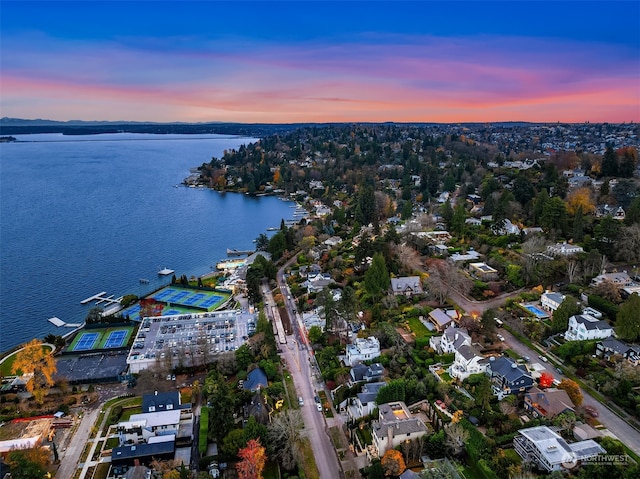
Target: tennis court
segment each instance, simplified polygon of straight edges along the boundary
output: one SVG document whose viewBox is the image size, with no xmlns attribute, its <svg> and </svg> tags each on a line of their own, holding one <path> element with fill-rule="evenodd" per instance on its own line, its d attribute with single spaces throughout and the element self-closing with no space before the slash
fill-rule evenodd
<svg viewBox="0 0 640 479">
<path fill-rule="evenodd" d="M 77 338 L 75 344 L 72 349 L 74 351 L 84 351 L 93 349 L 97 342 L 100 337 L 101 333 L 97 332 L 92 332 L 90 333 L 84 332 Z"/>
<path fill-rule="evenodd" d="M 183 301 L 183 304 L 190 306 L 193 306 L 200 302 L 201 300 L 207 296 L 206 294 L 202 293 L 195 293 Z"/>
<path fill-rule="evenodd" d="M 123 347 L 129 334 L 129 330 L 116 330 L 110 332 L 109 335 L 105 341 L 103 347 L 106 348 L 118 348 Z"/>
<path fill-rule="evenodd" d="M 203 307 L 209 309 L 213 306 L 218 304 L 224 301 L 225 297 L 216 294 L 212 294 L 206 299 L 199 304 L 200 307 Z"/>
</svg>

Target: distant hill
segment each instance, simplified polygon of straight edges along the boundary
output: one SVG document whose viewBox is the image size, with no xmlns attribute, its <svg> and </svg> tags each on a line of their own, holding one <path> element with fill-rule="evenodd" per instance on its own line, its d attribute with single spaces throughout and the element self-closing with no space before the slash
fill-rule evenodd
<svg viewBox="0 0 640 479">
<path fill-rule="evenodd" d="M 0 135 L 8 135 L 46 133 L 61 133 L 65 135 L 84 135 L 125 132 L 132 133 L 167 134 L 221 134 L 251 136 L 266 136 L 279 132 L 290 131 L 304 125 L 298 124 L 255 124 L 221 123 L 216 122 L 208 123 L 159 123 L 122 121 L 118 122 L 98 121 L 83 121 L 77 120 L 65 122 L 41 119 L 30 120 L 4 117 L 0 119 Z"/>
</svg>

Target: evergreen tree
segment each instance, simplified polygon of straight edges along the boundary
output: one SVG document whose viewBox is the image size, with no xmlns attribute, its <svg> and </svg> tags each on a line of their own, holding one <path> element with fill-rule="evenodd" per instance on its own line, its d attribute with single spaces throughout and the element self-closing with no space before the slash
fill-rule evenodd
<svg viewBox="0 0 640 479">
<path fill-rule="evenodd" d="M 579 206 L 575 214 L 573 221 L 573 240 L 576 242 L 581 242 L 584 238 L 584 217 L 582 209 L 582 206 Z"/>
<path fill-rule="evenodd" d="M 636 293 L 634 293 L 622 304 L 616 317 L 616 324 L 615 329 L 618 337 L 632 342 L 640 339 L 640 296 Z"/>
<path fill-rule="evenodd" d="M 551 325 L 551 329 L 553 333 L 557 333 L 565 331 L 568 328 L 569 318 L 574 315 L 578 314 L 582 311 L 573 297 L 567 296 L 562 302 L 558 308 L 553 314 Z"/>
<path fill-rule="evenodd" d="M 616 154 L 611 145 L 608 145 L 602 160 L 601 171 L 601 176 L 606 177 L 614 177 L 618 176 L 619 172 L 619 168 L 618 159 Z"/>
<path fill-rule="evenodd" d="M 377 252 L 374 255 L 370 266 L 365 274 L 364 281 L 365 289 L 373 299 L 375 303 L 388 289 L 390 284 L 390 278 L 383 253 Z"/>
</svg>

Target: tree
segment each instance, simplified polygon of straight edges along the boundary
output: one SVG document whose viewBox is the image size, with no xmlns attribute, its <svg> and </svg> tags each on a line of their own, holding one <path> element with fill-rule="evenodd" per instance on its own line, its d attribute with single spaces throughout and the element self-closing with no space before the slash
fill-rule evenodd
<svg viewBox="0 0 640 479">
<path fill-rule="evenodd" d="M 541 375 L 538 380 L 538 383 L 541 388 L 545 389 L 551 387 L 553 384 L 554 379 L 552 375 L 546 371 L 541 374 Z"/>
<path fill-rule="evenodd" d="M 405 401 L 406 390 L 405 389 L 406 384 L 404 379 L 396 379 L 391 381 L 380 389 L 376 397 L 376 403 L 378 405 L 396 401 Z"/>
<path fill-rule="evenodd" d="M 444 427 L 446 438 L 446 444 L 454 457 L 463 451 L 465 444 L 469 437 L 469 432 L 465 430 L 463 426 L 459 423 L 455 423 L 451 422 Z"/>
<path fill-rule="evenodd" d="M 243 429 L 233 429 L 225 436 L 223 440 L 221 449 L 224 453 L 228 455 L 233 456 L 237 455 L 241 448 L 247 444 L 244 433 Z"/>
<path fill-rule="evenodd" d="M 584 213 L 590 214 L 595 212 L 595 205 L 591 198 L 591 190 L 586 187 L 584 187 L 573 190 L 567 197 L 567 210 L 571 215 L 575 215 L 578 210 L 581 209 L 583 214 Z"/>
<path fill-rule="evenodd" d="M 11 467 L 11 477 L 14 479 L 42 479 L 47 472 L 46 467 L 49 462 L 49 454 L 45 449 L 39 447 L 28 449 L 18 449 L 9 452 L 6 459 L 7 464 Z"/>
<path fill-rule="evenodd" d="M 27 390 L 32 393 L 38 403 L 42 404 L 49 387 L 53 386 L 54 382 L 53 377 L 57 370 L 55 359 L 49 349 L 43 346 L 41 341 L 36 338 L 23 346 L 23 348 L 16 355 L 12 368 L 12 373 L 33 374 L 33 376 L 26 386 Z"/>
<path fill-rule="evenodd" d="M 262 475 L 266 462 L 266 456 L 265 449 L 261 444 L 259 440 L 251 439 L 247 444 L 247 446 L 239 451 L 238 455 L 241 459 L 241 461 L 235 465 L 240 479 L 262 479 Z"/>
<path fill-rule="evenodd" d="M 289 470 L 293 469 L 297 462 L 302 459 L 302 446 L 304 421 L 299 410 L 286 410 L 273 417 L 272 421 L 268 426 L 268 435 L 271 447 L 270 450 L 270 455 L 278 459 L 284 468 Z"/>
<path fill-rule="evenodd" d="M 627 340 L 632 342 L 640 339 L 640 296 L 636 293 L 634 293 L 621 305 L 616 317 L 616 323 L 615 327 L 616 333 L 621 339 Z"/>
<path fill-rule="evenodd" d="M 268 236 L 264 233 L 261 233 L 256 239 L 256 249 L 259 251 L 267 251 L 269 244 L 269 240 Z"/>
<path fill-rule="evenodd" d="M 319 326 L 315 325 L 309 329 L 308 336 L 311 343 L 312 344 L 316 344 L 320 342 L 323 336 L 323 334 L 322 330 Z"/>
<path fill-rule="evenodd" d="M 574 315 L 578 314 L 582 311 L 573 297 L 567 296 L 562 302 L 558 308 L 553 314 L 551 322 L 551 329 L 553 333 L 556 333 L 564 331 L 568 328 L 569 318 Z"/>
<path fill-rule="evenodd" d="M 619 168 L 617 156 L 611 145 L 607 145 L 602 161 L 601 168 L 601 176 L 606 177 L 614 177 L 618 175 L 618 170 Z"/>
<path fill-rule="evenodd" d="M 398 476 L 403 473 L 406 469 L 406 465 L 403 456 L 401 452 L 394 449 L 390 449 L 386 451 L 381 460 L 381 463 L 385 476 Z"/>
<path fill-rule="evenodd" d="M 544 204 L 540 221 L 542 226 L 548 231 L 551 238 L 554 239 L 559 235 L 561 235 L 566 229 L 567 213 L 565 203 L 558 197 L 552 197 Z"/>
<path fill-rule="evenodd" d="M 566 391 L 568 395 L 571 400 L 576 406 L 580 406 L 583 401 L 583 397 L 579 387 L 577 383 L 570 379 L 563 379 L 558 386 L 558 388 Z"/>
<path fill-rule="evenodd" d="M 374 303 L 387 291 L 390 285 L 390 279 L 383 253 L 377 252 L 374 255 L 370 266 L 365 274 L 364 281 L 365 290 L 372 296 Z"/>
</svg>

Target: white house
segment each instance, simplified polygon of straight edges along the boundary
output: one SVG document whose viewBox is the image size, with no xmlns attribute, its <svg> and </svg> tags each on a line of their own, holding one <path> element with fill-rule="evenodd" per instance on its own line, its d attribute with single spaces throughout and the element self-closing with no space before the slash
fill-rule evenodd
<svg viewBox="0 0 640 479">
<path fill-rule="evenodd" d="M 180 409 L 173 409 L 164 411 L 136 414 L 131 415 L 129 421 L 119 423 L 116 428 L 120 441 L 120 445 L 127 443 L 131 443 L 148 442 L 151 437 L 173 435 L 174 437 L 178 434 L 181 414 Z"/>
<path fill-rule="evenodd" d="M 597 286 L 603 282 L 607 281 L 611 282 L 619 288 L 627 287 L 631 287 L 635 285 L 633 281 L 626 272 L 615 272 L 613 273 L 604 273 L 599 275 L 592 279 L 591 286 Z"/>
<path fill-rule="evenodd" d="M 356 338 L 354 342 L 346 347 L 346 365 L 353 366 L 358 363 L 376 358 L 380 356 L 380 344 L 378 339 L 374 337 L 367 338 Z"/>
<path fill-rule="evenodd" d="M 469 345 L 462 345 L 455 353 L 454 363 L 450 366 L 448 371 L 450 375 L 462 381 L 469 377 L 471 374 L 483 373 L 486 371 L 488 360 Z"/>
<path fill-rule="evenodd" d="M 557 471 L 577 466 L 580 461 L 605 453 L 605 449 L 592 439 L 569 444 L 561 436 L 551 429 L 545 426 L 539 426 L 520 430 L 519 434 L 513 439 L 514 450 L 522 457 L 524 462 L 531 462 L 541 469 L 548 472 Z"/>
<path fill-rule="evenodd" d="M 567 330 L 564 335 L 566 341 L 586 340 L 601 339 L 609 337 L 613 335 L 613 328 L 604 320 L 599 320 L 587 314 L 570 316 L 569 321 L 569 325 Z"/>
<path fill-rule="evenodd" d="M 547 248 L 547 252 L 552 255 L 557 256 L 568 256 L 584 252 L 583 248 L 578 245 L 568 244 L 565 242 L 563 243 L 557 243 L 553 245 L 549 245 Z"/>
<path fill-rule="evenodd" d="M 556 311 L 565 298 L 565 295 L 559 294 L 561 293 L 547 291 L 541 295 L 541 304 L 542 308 L 548 311 Z"/>
<path fill-rule="evenodd" d="M 442 336 L 432 336 L 429 343 L 431 347 L 441 354 L 453 353 L 464 345 L 471 345 L 471 338 L 469 335 L 467 330 L 463 328 L 457 328 L 453 326 L 449 326 L 444 332 Z"/>
<path fill-rule="evenodd" d="M 377 382 L 373 383 L 368 383 L 364 385 L 361 392 L 357 394 L 355 398 L 349 399 L 349 404 L 347 408 L 347 413 L 351 420 L 356 420 L 367 416 L 373 413 L 373 412 L 377 406 L 376 399 L 380 389 L 386 385 L 386 382 Z"/>
<path fill-rule="evenodd" d="M 372 428 L 373 444 L 377 452 L 378 457 L 382 457 L 387 450 L 394 448 L 400 445 L 404 442 L 416 439 L 428 433 L 428 429 L 424 423 L 420 418 L 412 416 L 404 402 L 399 401 L 390 403 L 379 405 L 379 413 L 378 420 L 372 423 Z"/>
</svg>

